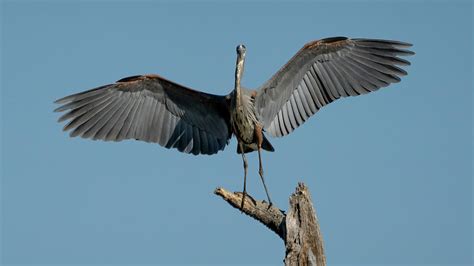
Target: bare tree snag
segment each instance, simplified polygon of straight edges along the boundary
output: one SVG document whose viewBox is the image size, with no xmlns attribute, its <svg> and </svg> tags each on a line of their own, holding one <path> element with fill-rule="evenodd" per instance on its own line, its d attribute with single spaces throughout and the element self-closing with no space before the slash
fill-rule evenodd
<svg viewBox="0 0 474 266">
<path fill-rule="evenodd" d="M 231 205 L 251 217 L 259 221 L 283 239 L 286 248 L 285 265 L 309 265 L 326 266 L 326 259 L 324 253 L 323 242 L 318 220 L 312 203 L 311 196 L 308 189 L 303 183 L 299 183 L 295 191 L 289 198 L 290 208 L 287 214 L 274 205 L 270 205 L 264 201 L 257 201 L 247 194 L 245 198 L 245 203 L 242 211 L 240 208 L 243 193 L 239 192 L 230 192 L 222 188 L 217 188 L 214 193 L 220 196 Z"/>
</svg>

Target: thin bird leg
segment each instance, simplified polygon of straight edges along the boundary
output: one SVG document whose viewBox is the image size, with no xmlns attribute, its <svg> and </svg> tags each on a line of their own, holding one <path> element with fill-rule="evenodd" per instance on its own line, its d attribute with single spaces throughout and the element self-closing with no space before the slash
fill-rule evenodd
<svg viewBox="0 0 474 266">
<path fill-rule="evenodd" d="M 261 153 L 261 148 L 260 144 L 258 148 L 259 166 L 259 174 L 261 179 L 267 196 L 269 203 L 269 205 L 272 205 L 272 200 L 271 202 L 270 196 L 268 192 L 268 190 L 265 183 L 264 177 L 264 173 L 262 164 Z"/>
<path fill-rule="evenodd" d="M 241 209 L 243 210 L 245 198 L 246 196 L 246 184 L 247 170 L 248 166 L 247 161 L 243 147 L 242 143 L 239 143 L 239 145 L 241 152 L 243 161 L 244 171 L 244 178 L 243 189 L 243 193 L 241 205 Z"/>
</svg>

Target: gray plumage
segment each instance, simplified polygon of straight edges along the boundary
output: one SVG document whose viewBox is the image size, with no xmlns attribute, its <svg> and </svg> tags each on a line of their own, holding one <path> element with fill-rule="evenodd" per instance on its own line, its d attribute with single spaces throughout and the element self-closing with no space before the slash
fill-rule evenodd
<svg viewBox="0 0 474 266">
<path fill-rule="evenodd" d="M 269 80 L 259 88 L 255 104 L 259 120 L 263 124 L 266 131 L 273 136 L 278 137 L 285 136 L 302 124 L 322 107 L 342 97 L 355 96 L 375 91 L 392 83 L 399 82 L 401 77 L 407 74 L 404 70 L 397 66 L 409 66 L 409 62 L 398 57 L 413 54 L 413 52 L 406 50 L 411 44 L 394 41 L 359 39 L 347 39 L 343 37 L 336 37 L 308 43 L 284 66 Z"/>
<path fill-rule="evenodd" d="M 272 77 L 256 90 L 245 90 L 239 85 L 243 74 L 245 54 L 245 46 L 241 45 L 237 47 L 237 59 L 234 91 L 222 97 L 193 90 L 156 75 L 143 75 L 128 77 L 111 84 L 62 98 L 56 101 L 60 106 L 54 111 L 67 112 L 59 118 L 59 122 L 68 121 L 63 130 L 71 130 L 70 135 L 97 140 L 114 141 L 133 139 L 157 143 L 167 148 L 175 148 L 182 152 L 196 154 L 214 154 L 224 149 L 232 135 L 236 135 L 238 142 L 237 151 L 243 155 L 246 177 L 246 165 L 245 152 L 259 151 L 260 173 L 263 182 L 263 170 L 261 164 L 260 149 L 274 151 L 273 147 L 263 134 L 264 131 L 275 137 L 288 135 L 305 122 L 322 107 L 340 98 L 365 94 L 400 81 L 400 77 L 408 73 L 399 66 L 406 66 L 411 63 L 399 57 L 415 54 L 407 49 L 411 44 L 397 41 L 368 39 L 350 39 L 343 37 L 334 37 L 311 42 L 305 45 Z"/>
<path fill-rule="evenodd" d="M 71 130 L 70 136 L 79 136 L 96 140 L 119 141 L 126 139 L 134 139 L 158 143 L 167 148 L 175 148 L 182 152 L 197 154 L 213 154 L 223 150 L 231 136 L 227 121 L 228 111 L 225 97 L 208 94 L 192 90 L 155 75 L 132 76 L 121 80 L 115 83 L 59 99 L 55 102 L 63 105 L 54 111 L 70 111 L 59 118 L 59 121 L 70 120 L 63 130 Z"/>
</svg>

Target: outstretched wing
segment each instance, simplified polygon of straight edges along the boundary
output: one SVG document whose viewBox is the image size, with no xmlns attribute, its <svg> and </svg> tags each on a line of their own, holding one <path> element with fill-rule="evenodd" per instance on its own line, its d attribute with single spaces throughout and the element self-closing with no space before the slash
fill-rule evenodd
<svg viewBox="0 0 474 266">
<path fill-rule="evenodd" d="M 350 39 L 343 37 L 334 37 L 311 42 L 306 44 L 301 50 L 268 81 L 261 86 L 256 97 L 256 112 L 266 131 L 272 135 L 278 137 L 287 135 L 307 120 L 321 108 L 339 98 L 364 94 L 377 90 L 390 84 L 400 81 L 400 77 L 408 74 L 398 66 L 409 66 L 409 62 L 398 57 L 415 54 L 405 48 L 410 47 L 411 44 L 396 41 L 368 39 Z"/>
<path fill-rule="evenodd" d="M 96 140 L 119 141 L 126 139 L 134 139 L 158 143 L 167 148 L 176 148 L 181 152 L 197 154 L 213 154 L 225 148 L 231 135 L 229 124 L 229 114 L 225 97 L 208 94 L 189 89 L 165 79 L 157 75 L 142 75 L 122 79 L 113 84 L 107 85 L 59 99 L 55 102 L 63 105 L 56 109 L 57 112 L 69 111 L 58 119 L 59 121 L 70 120 L 63 130 L 72 130 L 70 136 L 79 136 Z"/>
</svg>

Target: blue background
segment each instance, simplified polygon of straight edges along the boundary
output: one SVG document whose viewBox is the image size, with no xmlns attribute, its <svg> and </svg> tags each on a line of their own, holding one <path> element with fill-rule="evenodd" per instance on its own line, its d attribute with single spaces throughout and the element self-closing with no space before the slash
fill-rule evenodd
<svg viewBox="0 0 474 266">
<path fill-rule="evenodd" d="M 472 218 L 472 88 L 473 9 L 471 1 L 355 1 L 279 3 L 159 2 L 47 2 L 1 1 L 1 82 L 2 142 L 1 191 L 2 209 L 1 256 L 3 264 L 150 264 L 191 263 L 281 264 L 284 254 L 283 243 L 276 235 L 231 207 L 211 192 L 218 186 L 237 191 L 242 188 L 242 163 L 234 139 L 224 152 L 212 157 L 187 155 L 155 145 L 132 141 L 109 143 L 69 138 L 56 121 L 59 115 L 52 112 L 54 99 L 136 74 L 156 73 L 190 87 L 217 94 L 227 94 L 233 86 L 236 44 L 243 43 L 247 46 L 247 61 L 243 84 L 247 87 L 258 87 L 308 41 L 337 35 L 393 39 L 411 42 L 416 55 L 410 58 L 409 75 L 399 83 L 367 96 L 340 100 L 328 106 L 288 137 L 271 140 L 277 152 L 263 154 L 268 187 L 277 206 L 287 210 L 289 196 L 299 181 L 305 182 L 311 190 L 322 228 L 329 264 L 472 264 Z M 259 199 L 266 198 L 258 176 L 257 156 L 251 154 L 248 190 Z"/>
</svg>

